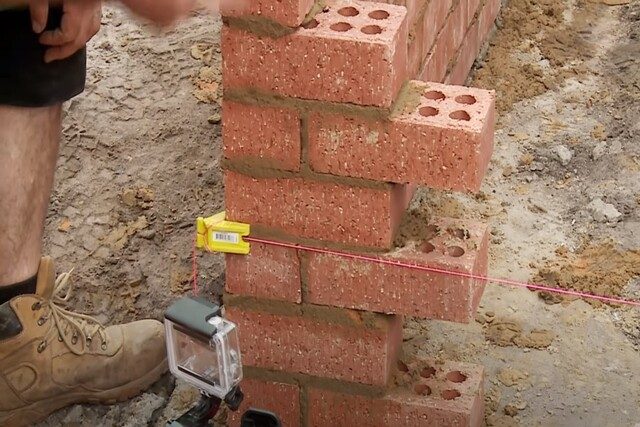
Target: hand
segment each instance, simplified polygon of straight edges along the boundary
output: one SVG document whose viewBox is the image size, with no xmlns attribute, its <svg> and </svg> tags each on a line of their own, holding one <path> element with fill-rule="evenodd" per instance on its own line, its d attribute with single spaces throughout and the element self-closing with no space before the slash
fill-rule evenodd
<svg viewBox="0 0 640 427">
<path fill-rule="evenodd" d="M 40 43 L 50 47 L 46 50 L 44 61 L 48 63 L 56 60 L 60 60 L 69 57 L 84 47 L 89 40 L 99 31 L 101 22 L 102 6 L 101 0 L 62 0 L 63 13 L 60 25 L 57 29 L 43 32 L 40 36 Z M 42 32 L 46 25 L 48 10 L 48 0 L 31 0 L 30 10 L 34 29 L 37 33 Z"/>
<path fill-rule="evenodd" d="M 48 18 L 49 4 L 49 0 L 30 0 L 28 2 L 31 18 L 33 31 L 39 35 L 45 29 L 47 22 Z"/>
<path fill-rule="evenodd" d="M 170 25 L 179 19 L 184 17 L 196 9 L 197 4 L 197 0 L 121 0 L 123 4 L 135 14 L 143 18 L 151 21 L 160 26 L 166 26 Z"/>
</svg>

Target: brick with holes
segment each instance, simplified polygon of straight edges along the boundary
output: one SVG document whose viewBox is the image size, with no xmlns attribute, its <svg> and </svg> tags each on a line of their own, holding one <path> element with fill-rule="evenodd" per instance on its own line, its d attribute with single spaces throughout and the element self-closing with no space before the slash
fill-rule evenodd
<svg viewBox="0 0 640 427">
<path fill-rule="evenodd" d="M 227 100 L 223 101 L 223 139 L 224 155 L 227 159 L 289 171 L 299 171 L 301 147 L 300 142 L 300 119 L 298 111 L 290 108 L 252 105 Z"/>
<path fill-rule="evenodd" d="M 400 108 L 400 113 L 388 121 L 353 115 L 313 112 L 309 119 L 309 162 L 314 171 L 331 174 L 400 183 L 408 182 L 421 184 L 434 188 L 464 191 L 478 191 L 488 166 L 493 147 L 495 92 L 485 90 L 414 81 L 409 85 L 406 105 Z"/>
<path fill-rule="evenodd" d="M 240 346 L 243 350 L 243 365 L 272 370 L 379 386 L 387 385 L 394 370 L 402 340 L 402 317 L 308 305 L 282 303 L 225 295 L 226 317 L 238 325 Z"/>
<path fill-rule="evenodd" d="M 400 427 L 409 426 L 416 427 L 445 426 L 478 427 L 483 426 L 484 412 L 484 394 L 483 390 L 484 370 L 481 366 L 463 363 L 449 362 L 439 362 L 431 360 L 417 360 L 401 365 L 407 372 L 401 372 L 396 382 L 398 386 L 392 389 L 383 397 L 371 397 L 315 387 L 311 387 L 308 392 L 308 426 L 313 427 L 329 426 L 344 427 L 364 425 L 382 427 Z"/>
<path fill-rule="evenodd" d="M 398 185 L 382 183 L 368 187 L 362 187 L 331 181 L 316 181 L 299 177 L 283 178 L 256 178 L 228 170 L 225 174 L 225 193 L 227 217 L 232 220 L 251 224 L 254 231 L 262 230 L 272 234 L 286 234 L 300 238 L 313 239 L 366 248 L 390 248 L 405 207 L 407 193 L 404 185 Z"/>
<path fill-rule="evenodd" d="M 467 323 L 473 320 L 485 285 L 483 280 L 446 274 L 442 271 L 450 271 L 484 277 L 487 275 L 489 230 L 485 224 L 455 219 L 442 219 L 422 225 L 423 237 L 408 241 L 401 247 L 378 257 L 392 264 L 384 264 L 321 253 L 309 253 L 302 267 L 306 269 L 308 295 L 306 301 L 311 303 L 356 309 Z M 393 262 L 431 268 L 439 271 L 424 271 L 396 266 Z"/>
<path fill-rule="evenodd" d="M 314 0 L 233 0 L 221 2 L 221 15 L 228 17 L 249 18 L 254 17 L 258 17 L 273 21 L 285 26 L 292 27 L 296 27 L 302 23 L 314 4 Z"/>
<path fill-rule="evenodd" d="M 277 38 L 256 35 L 239 28 L 225 26 L 222 33 L 223 75 L 226 90 L 256 90 L 290 97 L 384 107 L 390 107 L 406 78 L 407 33 L 406 8 L 398 6 L 357 1 L 349 2 L 342 1 L 328 6 L 327 12 L 318 14 L 313 21 L 289 35 Z"/>
</svg>

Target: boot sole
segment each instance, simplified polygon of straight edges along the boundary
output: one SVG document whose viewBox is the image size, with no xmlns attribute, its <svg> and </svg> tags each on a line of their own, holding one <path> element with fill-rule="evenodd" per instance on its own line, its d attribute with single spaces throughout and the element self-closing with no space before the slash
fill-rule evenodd
<svg viewBox="0 0 640 427">
<path fill-rule="evenodd" d="M 44 420 L 54 412 L 67 406 L 74 404 L 102 404 L 111 405 L 120 402 L 126 401 L 138 395 L 160 379 L 168 369 L 166 358 L 165 361 L 149 372 L 142 377 L 116 388 L 99 392 L 75 392 L 33 403 L 22 408 L 11 411 L 7 418 L 3 420 L 0 415 L 0 425 L 10 427 L 20 427 L 32 425 Z"/>
</svg>

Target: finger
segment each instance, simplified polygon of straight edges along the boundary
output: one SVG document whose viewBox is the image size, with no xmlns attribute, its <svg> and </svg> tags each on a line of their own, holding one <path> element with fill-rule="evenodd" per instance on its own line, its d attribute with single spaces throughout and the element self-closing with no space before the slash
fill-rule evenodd
<svg viewBox="0 0 640 427">
<path fill-rule="evenodd" d="M 48 20 L 49 4 L 48 0 L 31 0 L 29 8 L 30 8 L 30 13 L 33 31 L 39 35 L 46 27 L 47 21 Z"/>
<path fill-rule="evenodd" d="M 74 42 L 73 43 L 69 43 L 59 46 L 54 46 L 47 49 L 45 53 L 44 59 L 45 63 L 49 63 L 55 61 L 64 59 L 69 57 L 74 54 L 84 46 Z"/>
<path fill-rule="evenodd" d="M 70 43 L 77 39 L 82 28 L 82 22 L 79 21 L 81 14 L 70 12 L 65 12 L 62 17 L 60 28 L 42 33 L 39 39 L 40 43 L 49 46 L 62 46 Z"/>
</svg>

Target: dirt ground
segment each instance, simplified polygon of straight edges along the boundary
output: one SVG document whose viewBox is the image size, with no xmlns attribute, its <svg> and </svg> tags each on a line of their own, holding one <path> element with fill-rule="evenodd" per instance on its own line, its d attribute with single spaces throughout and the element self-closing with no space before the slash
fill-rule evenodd
<svg viewBox="0 0 640 427">
<path fill-rule="evenodd" d="M 614 7 L 587 0 L 509 0 L 484 59 L 478 62 L 471 85 L 497 89 L 500 115 L 493 161 L 481 194 L 474 196 L 420 190 L 412 202 L 413 212 L 480 219 L 493 225 L 490 274 L 640 300 L 640 33 L 640 1 Z M 46 251 L 57 259 L 59 271 L 75 268 L 74 307 L 110 324 L 145 317 L 160 318 L 168 303 L 189 288 L 194 217 L 223 209 L 223 186 L 220 169 L 220 128 L 219 19 L 200 15 L 163 36 L 129 20 L 122 11 L 110 7 L 105 14 L 101 33 L 91 43 L 87 91 L 67 106 L 55 194 L 47 223 Z M 467 325 L 409 320 L 405 332 L 405 355 L 422 354 L 482 364 L 486 367 L 487 425 L 640 426 L 640 309 L 566 299 L 488 284 L 476 322 Z M 158 425 L 191 405 L 195 392 L 167 377 L 147 393 L 129 402 L 109 407 L 78 405 L 55 413 L 43 425 Z M 200 282 L 210 294 L 220 290 L 223 261 L 219 255 L 200 256 Z"/>
</svg>

